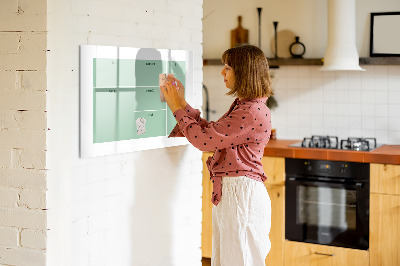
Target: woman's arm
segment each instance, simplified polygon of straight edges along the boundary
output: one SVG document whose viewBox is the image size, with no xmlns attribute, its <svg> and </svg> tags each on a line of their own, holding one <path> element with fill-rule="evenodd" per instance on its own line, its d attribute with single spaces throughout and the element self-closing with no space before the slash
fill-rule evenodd
<svg viewBox="0 0 400 266">
<path fill-rule="evenodd" d="M 232 147 L 251 142 L 257 142 L 257 133 L 255 133 L 260 131 L 255 127 L 262 127 L 264 124 L 257 124 L 253 114 L 250 111 L 241 109 L 232 111 L 228 116 L 222 118 L 217 122 L 209 123 L 207 127 L 202 127 L 196 120 L 187 115 L 185 111 L 177 109 L 173 114 L 178 122 L 180 131 L 189 141 L 195 147 L 203 151 L 207 151 Z"/>
<path fill-rule="evenodd" d="M 192 108 L 185 100 L 185 89 L 183 85 L 179 80 L 172 76 L 167 76 L 167 82 L 165 83 L 165 87 L 160 87 L 164 94 L 167 103 L 172 112 L 176 111 L 178 109 L 182 109 L 186 111 L 187 115 L 191 117 L 197 121 L 203 128 L 209 125 L 208 121 L 200 117 L 200 110 Z M 181 133 L 178 125 L 176 125 L 168 137 L 182 137 L 185 136 Z"/>
</svg>

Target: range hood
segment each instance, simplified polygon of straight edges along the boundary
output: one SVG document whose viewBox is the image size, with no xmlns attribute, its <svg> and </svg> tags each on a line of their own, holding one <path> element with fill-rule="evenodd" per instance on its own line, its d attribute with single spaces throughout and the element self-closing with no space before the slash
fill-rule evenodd
<svg viewBox="0 0 400 266">
<path fill-rule="evenodd" d="M 355 0 L 328 0 L 328 40 L 327 47 L 325 52 L 323 65 L 319 70 L 326 71 L 334 71 L 347 70 L 366 71 L 359 66 L 359 57 L 356 46 L 356 21 L 355 17 L 356 13 L 355 6 L 356 8 Z"/>
</svg>

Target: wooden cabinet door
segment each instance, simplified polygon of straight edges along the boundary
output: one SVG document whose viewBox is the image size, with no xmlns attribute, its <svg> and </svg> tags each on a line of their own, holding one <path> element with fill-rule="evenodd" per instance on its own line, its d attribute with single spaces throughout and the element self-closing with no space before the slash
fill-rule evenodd
<svg viewBox="0 0 400 266">
<path fill-rule="evenodd" d="M 380 164 L 370 164 L 370 189 L 371 193 L 379 193 L 396 195 L 400 195 L 400 165 Z"/>
<path fill-rule="evenodd" d="M 271 201 L 271 206 L 272 210 L 271 215 L 271 230 L 269 236 L 271 243 L 271 249 L 268 254 L 266 258 L 266 266 L 272 266 L 283 265 L 284 236 L 285 232 L 285 225 L 284 221 L 285 215 L 284 208 L 285 203 L 284 198 L 285 200 L 285 191 L 284 186 L 277 186 L 265 184 Z"/>
<path fill-rule="evenodd" d="M 371 194 L 370 199 L 370 256 L 371 266 L 385 266 L 400 265 L 400 196 L 394 195 Z"/>
<path fill-rule="evenodd" d="M 261 163 L 262 161 L 264 171 L 268 178 L 267 179 L 265 183 L 267 184 L 280 185 L 284 185 L 285 183 L 285 158 L 281 157 L 277 157 L 263 156 Z"/>
<path fill-rule="evenodd" d="M 202 247 L 202 257 L 211 258 L 212 250 L 212 207 L 213 205 L 211 201 L 212 191 L 212 184 L 210 181 L 210 175 L 207 167 L 206 162 L 209 156 L 212 156 L 213 153 L 209 152 L 205 152 L 202 157 L 203 165 L 203 179 L 202 184 L 203 188 L 202 197 L 202 233 L 201 237 Z"/>
<path fill-rule="evenodd" d="M 344 248 L 329 246 L 311 244 L 291 241 L 285 241 L 285 260 L 284 265 L 287 266 L 369 266 L 369 255 L 368 251 Z"/>
</svg>

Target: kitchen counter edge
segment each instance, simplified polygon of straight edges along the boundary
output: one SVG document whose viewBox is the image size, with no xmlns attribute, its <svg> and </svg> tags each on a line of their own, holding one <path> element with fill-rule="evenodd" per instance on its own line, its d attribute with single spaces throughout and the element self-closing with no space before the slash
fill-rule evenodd
<svg viewBox="0 0 400 266">
<path fill-rule="evenodd" d="M 264 156 L 266 156 L 306 159 L 325 160 L 357 162 L 370 163 L 393 164 L 400 165 L 400 145 L 383 145 L 369 152 L 365 151 L 341 150 L 329 149 L 290 147 L 289 145 L 302 141 L 300 140 L 270 140 L 264 151 Z"/>
</svg>

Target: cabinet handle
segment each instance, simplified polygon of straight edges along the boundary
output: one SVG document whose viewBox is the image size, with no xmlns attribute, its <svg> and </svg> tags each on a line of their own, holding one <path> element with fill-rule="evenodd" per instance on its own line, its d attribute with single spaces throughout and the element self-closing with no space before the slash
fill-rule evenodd
<svg viewBox="0 0 400 266">
<path fill-rule="evenodd" d="M 332 257 L 336 255 L 334 254 L 330 254 L 324 253 L 314 252 L 314 254 L 318 255 L 331 256 L 332 256 Z"/>
</svg>

